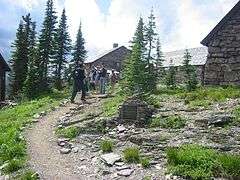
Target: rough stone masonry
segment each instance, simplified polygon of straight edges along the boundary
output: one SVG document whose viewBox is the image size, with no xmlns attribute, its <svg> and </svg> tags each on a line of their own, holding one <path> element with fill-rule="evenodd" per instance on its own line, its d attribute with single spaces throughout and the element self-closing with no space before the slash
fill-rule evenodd
<svg viewBox="0 0 240 180">
<path fill-rule="evenodd" d="M 236 85 L 240 85 L 240 2 L 238 2 L 236 6 L 224 17 L 221 21 L 210 33 L 201 43 L 208 47 L 208 56 L 204 72 L 204 85 L 229 85 L 231 84 Z"/>
</svg>

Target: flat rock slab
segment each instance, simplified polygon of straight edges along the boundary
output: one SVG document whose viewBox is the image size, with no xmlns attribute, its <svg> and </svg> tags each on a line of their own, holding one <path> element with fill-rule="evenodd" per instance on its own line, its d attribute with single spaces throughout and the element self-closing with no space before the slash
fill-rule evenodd
<svg viewBox="0 0 240 180">
<path fill-rule="evenodd" d="M 115 162 L 120 161 L 121 160 L 121 156 L 117 154 L 113 153 L 110 153 L 102 155 L 101 156 L 100 158 L 102 159 L 103 163 L 104 162 L 108 165 L 113 166 Z"/>
<path fill-rule="evenodd" d="M 131 175 L 134 171 L 133 169 L 126 169 L 122 170 L 116 173 L 120 176 L 123 176 L 127 177 Z"/>
<path fill-rule="evenodd" d="M 216 127 L 221 127 L 230 123 L 231 123 L 234 118 L 233 116 L 229 115 L 218 115 L 216 116 L 215 116 L 211 119 L 208 121 L 208 125 L 212 125 Z"/>
</svg>

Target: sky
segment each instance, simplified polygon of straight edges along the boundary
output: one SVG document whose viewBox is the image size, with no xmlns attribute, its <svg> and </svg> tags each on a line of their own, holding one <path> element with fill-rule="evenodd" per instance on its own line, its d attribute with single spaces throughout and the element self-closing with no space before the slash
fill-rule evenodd
<svg viewBox="0 0 240 180">
<path fill-rule="evenodd" d="M 113 43 L 117 43 L 121 45 L 129 46 L 129 42 L 134 34 L 139 17 L 143 17 L 146 23 L 152 7 L 156 17 L 157 29 L 161 42 L 163 51 L 170 51 L 201 46 L 200 42 L 239 0 L 150 0 L 55 0 L 54 5 L 59 17 L 64 7 L 68 18 L 69 32 L 74 43 L 77 31 L 80 23 L 82 21 L 83 33 L 86 42 L 86 47 L 88 51 L 88 59 L 91 59 L 105 51 L 111 49 Z M 36 20 L 38 30 L 41 29 L 45 8 L 46 0 L 0 0 L 0 51 L 8 61 L 11 53 L 11 45 L 15 38 L 15 33 L 22 15 L 24 15 L 30 12 L 35 22 Z"/>
</svg>

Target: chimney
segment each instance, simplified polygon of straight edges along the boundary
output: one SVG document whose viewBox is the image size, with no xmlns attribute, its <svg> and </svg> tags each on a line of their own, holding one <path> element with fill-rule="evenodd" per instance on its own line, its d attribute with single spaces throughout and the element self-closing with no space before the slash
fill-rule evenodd
<svg viewBox="0 0 240 180">
<path fill-rule="evenodd" d="M 117 48 L 118 47 L 118 43 L 114 43 L 113 46 L 113 48 Z"/>
</svg>

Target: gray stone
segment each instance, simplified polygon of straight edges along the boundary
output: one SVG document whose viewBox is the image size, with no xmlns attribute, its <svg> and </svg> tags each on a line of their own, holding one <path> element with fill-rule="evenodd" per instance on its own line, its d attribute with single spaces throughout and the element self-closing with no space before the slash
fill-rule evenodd
<svg viewBox="0 0 240 180">
<path fill-rule="evenodd" d="M 74 147 L 72 150 L 72 152 L 77 153 L 79 152 L 79 148 L 78 147 Z"/>
<path fill-rule="evenodd" d="M 131 167 L 127 165 L 125 165 L 115 168 L 119 171 L 127 169 L 130 169 Z"/>
<path fill-rule="evenodd" d="M 131 175 L 134 171 L 133 169 L 126 169 L 122 170 L 116 173 L 120 176 L 122 176 L 127 177 Z"/>
<path fill-rule="evenodd" d="M 41 118 L 40 114 L 36 114 L 32 117 L 35 119 L 37 119 Z"/>
<path fill-rule="evenodd" d="M 121 160 L 121 156 L 120 156 L 117 154 L 112 153 L 108 153 L 108 154 L 101 155 L 101 157 L 100 157 L 102 161 L 108 165 L 113 166 L 115 162 L 120 161 Z"/>
<path fill-rule="evenodd" d="M 115 162 L 115 165 L 118 166 L 122 166 L 126 163 L 122 162 Z"/>
<path fill-rule="evenodd" d="M 119 125 L 118 127 L 117 125 L 117 131 L 120 133 L 122 133 L 126 131 L 126 129 L 123 125 Z"/>
<path fill-rule="evenodd" d="M 210 126 L 212 125 L 218 127 L 220 126 L 221 127 L 230 123 L 231 123 L 234 118 L 235 117 L 233 117 L 229 115 L 217 115 L 215 116 L 208 121 L 208 125 Z"/>
<path fill-rule="evenodd" d="M 63 154 L 69 154 L 71 151 L 71 149 L 67 148 L 62 148 L 61 150 L 60 148 L 60 153 Z"/>
<path fill-rule="evenodd" d="M 63 142 L 67 143 L 65 142 L 69 142 L 70 139 L 68 138 L 59 138 L 57 141 L 58 145 L 59 144 Z"/>
<path fill-rule="evenodd" d="M 40 111 L 40 116 L 44 116 L 47 115 L 46 111 L 42 111 L 41 113 Z"/>
</svg>

